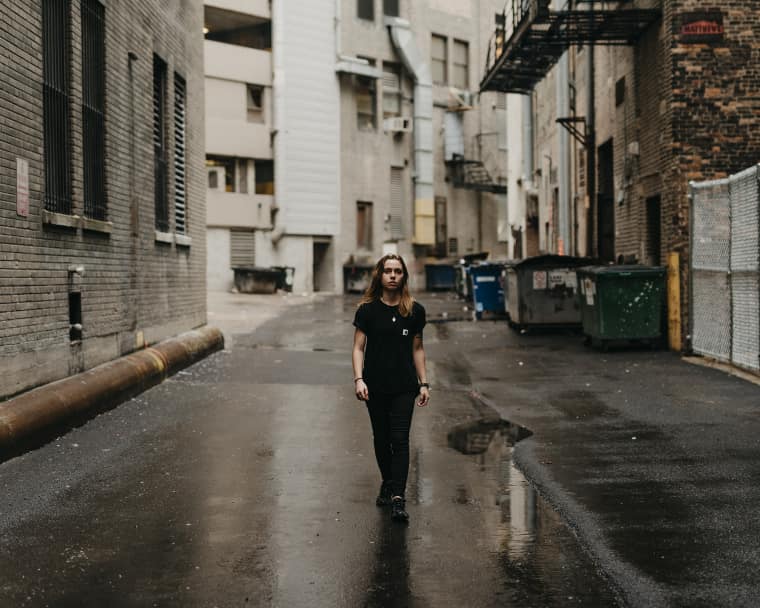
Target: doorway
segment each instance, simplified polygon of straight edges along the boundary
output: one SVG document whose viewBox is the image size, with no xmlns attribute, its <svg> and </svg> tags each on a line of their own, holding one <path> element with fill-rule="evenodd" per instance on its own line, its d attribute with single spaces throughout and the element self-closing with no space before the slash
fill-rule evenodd
<svg viewBox="0 0 760 608">
<path fill-rule="evenodd" d="M 313 284 L 313 292 L 329 290 L 331 286 L 331 268 L 329 252 L 331 243 L 329 239 L 324 240 L 315 238 L 313 245 L 313 266 L 312 270 Z"/>
<path fill-rule="evenodd" d="M 597 249 L 599 261 L 610 262 L 615 260 L 615 218 L 614 195 L 614 170 L 613 139 L 610 139 L 598 148 L 598 181 L 597 204 Z"/>
</svg>

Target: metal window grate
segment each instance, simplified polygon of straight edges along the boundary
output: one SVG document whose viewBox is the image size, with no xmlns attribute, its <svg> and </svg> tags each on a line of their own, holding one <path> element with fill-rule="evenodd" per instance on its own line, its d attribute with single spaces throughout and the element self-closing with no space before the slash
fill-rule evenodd
<svg viewBox="0 0 760 608">
<path fill-rule="evenodd" d="M 69 50 L 67 26 L 69 11 L 69 0 L 43 0 L 42 6 L 43 54 L 43 113 L 45 186 L 44 205 L 46 210 L 60 213 L 71 214 L 71 163 L 69 137 L 69 112 L 68 79 Z"/>
<path fill-rule="evenodd" d="M 186 199 L 186 84 L 184 79 L 175 73 L 174 84 L 174 198 L 175 232 L 185 235 L 187 228 Z"/>
<path fill-rule="evenodd" d="M 155 207 L 155 228 L 166 233 L 169 229 L 169 217 L 167 187 L 167 164 L 165 111 L 166 105 L 166 81 L 167 67 L 165 62 L 155 54 L 153 60 L 153 132 L 154 154 L 154 185 Z"/>
<path fill-rule="evenodd" d="M 230 264 L 232 268 L 241 267 L 255 267 L 255 232 L 242 230 L 230 230 Z"/>
<path fill-rule="evenodd" d="M 105 178 L 105 126 L 104 122 L 105 98 L 105 7 L 97 0 L 84 0 L 81 8 L 82 30 L 82 63 L 83 97 L 82 109 L 83 129 L 84 213 L 86 217 L 104 221 L 107 217 Z"/>
</svg>

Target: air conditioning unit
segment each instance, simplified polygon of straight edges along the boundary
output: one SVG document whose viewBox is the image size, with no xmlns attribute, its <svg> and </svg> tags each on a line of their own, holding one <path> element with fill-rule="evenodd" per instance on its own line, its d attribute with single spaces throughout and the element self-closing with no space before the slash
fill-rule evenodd
<svg viewBox="0 0 760 608">
<path fill-rule="evenodd" d="M 386 132 L 412 132 L 413 120 L 409 117 L 390 117 L 383 120 L 383 130 Z"/>
</svg>

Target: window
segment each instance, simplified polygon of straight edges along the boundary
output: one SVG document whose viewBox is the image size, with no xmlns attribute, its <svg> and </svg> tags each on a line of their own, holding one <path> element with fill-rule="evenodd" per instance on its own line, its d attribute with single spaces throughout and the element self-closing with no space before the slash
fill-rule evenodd
<svg viewBox="0 0 760 608">
<path fill-rule="evenodd" d="M 247 118 L 248 122 L 252 122 L 261 123 L 265 122 L 264 107 L 264 87 L 250 84 L 247 87 Z"/>
<path fill-rule="evenodd" d="M 274 165 L 273 161 L 261 160 L 263 161 L 255 161 L 255 188 L 256 194 L 265 195 L 275 195 L 274 170 Z"/>
<path fill-rule="evenodd" d="M 89 218 L 106 221 L 105 156 L 104 110 L 105 106 L 105 31 L 104 6 L 97 0 L 84 0 L 81 7 L 82 35 L 82 96 L 84 204 L 84 215 Z"/>
<path fill-rule="evenodd" d="M 45 210 L 71 215 L 71 163 L 69 139 L 69 108 L 68 85 L 69 46 L 67 26 L 69 5 L 69 0 L 42 0 L 43 58 L 43 110 L 45 186 L 44 203 Z"/>
<path fill-rule="evenodd" d="M 399 0 L 384 0 L 384 16 L 398 17 L 400 16 L 399 7 Z"/>
<path fill-rule="evenodd" d="M 374 0 L 357 0 L 357 16 L 362 19 L 373 21 L 374 19 Z"/>
<path fill-rule="evenodd" d="M 468 43 L 463 41 L 453 40 L 453 47 L 452 76 L 452 85 L 460 89 L 469 90 L 469 79 L 468 58 L 469 52 Z"/>
<path fill-rule="evenodd" d="M 253 15 L 206 5 L 204 9 L 204 26 L 205 38 L 208 40 L 252 48 L 260 50 L 271 51 L 272 44 L 271 21 L 264 21 L 260 18 Z"/>
<path fill-rule="evenodd" d="M 250 166 L 253 161 L 251 159 L 222 156 L 207 156 L 206 163 L 208 178 L 208 189 L 221 190 L 225 192 L 247 194 L 249 190 L 249 176 Z M 272 192 L 259 192 L 259 179 L 268 179 L 268 172 L 260 167 L 262 163 L 265 168 L 267 162 L 272 166 L 270 161 L 255 162 L 257 185 L 257 193 L 274 193 Z"/>
<path fill-rule="evenodd" d="M 357 204 L 357 218 L 356 222 L 357 236 L 357 249 L 372 250 L 372 203 L 360 201 Z"/>
<path fill-rule="evenodd" d="M 399 64 L 383 62 L 383 114 L 384 118 L 401 115 L 401 68 Z"/>
<path fill-rule="evenodd" d="M 622 77 L 616 81 L 615 92 L 616 107 L 621 105 L 625 102 L 626 84 L 625 77 Z"/>
<path fill-rule="evenodd" d="M 186 202 L 186 181 L 185 177 L 186 161 L 186 84 L 184 79 L 175 72 L 174 80 L 174 186 L 175 233 L 185 234 L 187 229 Z"/>
<path fill-rule="evenodd" d="M 391 167 L 390 200 L 390 235 L 391 239 L 396 240 L 403 238 L 403 227 L 402 223 L 403 205 L 403 169 Z"/>
<path fill-rule="evenodd" d="M 153 60 L 153 132 L 154 154 L 154 190 L 155 228 L 160 231 L 169 232 L 169 217 L 167 195 L 167 163 L 165 110 L 166 106 L 166 83 L 167 67 L 165 62 L 155 54 Z"/>
<path fill-rule="evenodd" d="M 374 130 L 376 127 L 376 81 L 372 78 L 361 76 L 355 76 L 355 92 L 357 115 L 357 127 L 361 130 Z"/>
<path fill-rule="evenodd" d="M 431 47 L 432 65 L 432 76 L 434 84 L 447 84 L 447 48 L 446 50 L 447 41 L 445 37 L 440 36 L 433 34 Z"/>
</svg>

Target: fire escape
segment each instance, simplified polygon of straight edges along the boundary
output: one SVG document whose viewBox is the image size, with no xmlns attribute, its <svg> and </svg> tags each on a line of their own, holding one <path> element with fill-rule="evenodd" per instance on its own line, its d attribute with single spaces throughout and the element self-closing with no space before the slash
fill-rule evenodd
<svg viewBox="0 0 760 608">
<path fill-rule="evenodd" d="M 483 161 L 466 159 L 464 155 L 455 155 L 450 159 L 446 163 L 450 170 L 450 176 L 454 187 L 489 193 L 502 194 L 507 194 L 507 185 L 494 180 L 487 169 Z"/>
<path fill-rule="evenodd" d="M 495 91 L 528 94 L 542 80 L 570 46 L 589 44 L 617 46 L 633 45 L 645 30 L 660 18 L 661 10 L 654 8 L 634 8 L 626 5 L 635 4 L 630 0 L 620 0 L 616 2 L 595 2 L 591 0 L 567 0 L 567 10 L 550 10 L 551 0 L 510 0 L 510 13 L 512 28 L 510 38 L 506 39 L 507 7 L 502 15 L 488 52 L 485 75 L 480 86 L 480 91 Z"/>
</svg>

